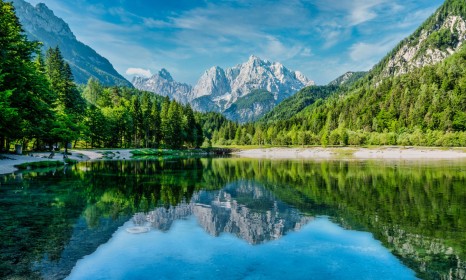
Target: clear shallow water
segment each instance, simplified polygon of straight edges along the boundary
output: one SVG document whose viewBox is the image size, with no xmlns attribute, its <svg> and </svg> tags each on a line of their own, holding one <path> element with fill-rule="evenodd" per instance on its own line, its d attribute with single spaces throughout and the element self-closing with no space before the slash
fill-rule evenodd
<svg viewBox="0 0 466 280">
<path fill-rule="evenodd" d="M 378 242 L 374 240 L 371 234 L 362 232 L 345 230 L 325 218 L 318 218 L 310 222 L 297 232 L 289 234 L 278 240 L 255 246 L 244 241 L 231 234 L 222 234 L 216 238 L 210 235 L 200 226 L 197 218 L 192 216 L 186 219 L 176 221 L 168 232 L 154 231 L 137 235 L 128 233 L 125 229 L 132 226 L 132 222 L 127 223 L 117 231 L 110 241 L 102 246 L 94 253 L 78 262 L 68 279 L 415 279 L 414 273 L 405 267 Z"/>
<path fill-rule="evenodd" d="M 351 279 L 465 279 L 466 223 L 466 162 L 417 163 L 387 162 L 344 162 L 280 161 L 213 158 L 162 161 L 154 160 L 83 163 L 69 169 L 50 170 L 0 177 L 0 278 L 22 277 L 32 279 L 177 279 L 183 278 L 201 279 Z M 132 234 L 126 231 L 135 225 L 150 229 L 148 233 Z"/>
</svg>

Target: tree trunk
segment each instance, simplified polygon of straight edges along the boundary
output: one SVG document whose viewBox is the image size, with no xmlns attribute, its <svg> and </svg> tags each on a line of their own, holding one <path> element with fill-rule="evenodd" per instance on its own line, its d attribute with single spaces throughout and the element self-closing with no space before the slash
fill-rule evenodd
<svg viewBox="0 0 466 280">
<path fill-rule="evenodd" d="M 7 138 L 4 140 L 6 141 L 5 150 L 7 152 L 11 151 L 10 150 L 10 140 L 11 139 Z"/>
<path fill-rule="evenodd" d="M 63 156 L 64 159 L 68 157 L 68 142 L 65 142 L 65 148 Z"/>
</svg>

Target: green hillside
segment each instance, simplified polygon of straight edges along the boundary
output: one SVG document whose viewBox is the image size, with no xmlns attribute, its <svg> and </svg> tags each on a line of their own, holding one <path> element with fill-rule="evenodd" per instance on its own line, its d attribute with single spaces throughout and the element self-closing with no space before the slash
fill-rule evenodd
<svg viewBox="0 0 466 280">
<path fill-rule="evenodd" d="M 238 144 L 297 145 L 395 145 L 447 146 L 466 146 L 466 47 L 462 46 L 466 35 L 466 1 L 447 0 L 444 5 L 410 36 L 401 42 L 366 75 L 356 81 L 350 86 L 327 92 L 325 87 L 307 88 L 281 104 L 253 126 L 239 127 L 235 139 L 244 139 Z M 323 90 L 323 96 L 313 97 L 312 90 Z M 221 143 L 224 135 L 217 135 Z M 245 138 L 243 134 L 251 136 Z"/>
<path fill-rule="evenodd" d="M 273 94 L 266 90 L 255 90 L 245 96 L 241 97 L 235 102 L 226 110 L 222 113 L 226 116 L 225 117 L 231 120 L 236 121 L 240 123 L 244 123 L 254 121 L 262 117 L 265 113 L 270 111 L 275 105 L 275 100 Z"/>
<path fill-rule="evenodd" d="M 290 118 L 301 111 L 306 107 L 312 104 L 317 100 L 326 98 L 339 89 L 339 86 L 310 86 L 301 90 L 294 95 L 286 99 L 279 104 L 271 111 L 264 116 L 260 121 L 268 123 L 280 120 L 285 120 Z"/>
</svg>

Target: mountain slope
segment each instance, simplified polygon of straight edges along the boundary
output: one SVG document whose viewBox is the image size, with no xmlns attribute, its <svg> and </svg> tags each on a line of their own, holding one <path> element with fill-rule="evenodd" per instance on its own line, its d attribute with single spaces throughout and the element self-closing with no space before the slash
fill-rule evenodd
<svg viewBox="0 0 466 280">
<path fill-rule="evenodd" d="M 167 96 L 184 103 L 190 103 L 195 110 L 203 112 L 211 111 L 216 112 L 225 112 L 225 115 L 236 121 L 246 122 L 254 120 L 266 113 L 283 100 L 291 96 L 301 89 L 315 83 L 297 71 L 289 70 L 280 63 L 263 60 L 252 55 L 246 62 L 225 70 L 217 66 L 211 68 L 205 71 L 194 87 L 174 81 L 165 69 L 149 78 L 137 77 L 133 79 L 133 84 L 136 88 Z M 252 112 L 249 106 L 243 106 L 246 99 L 241 99 L 253 93 L 257 110 L 260 108 L 260 112 Z M 269 99 L 268 92 L 272 94 L 273 102 Z M 262 98 L 257 95 L 264 94 Z M 259 99 L 265 103 L 260 104 Z M 241 103 L 236 103 L 239 99 Z"/>
<path fill-rule="evenodd" d="M 282 120 L 286 120 L 291 118 L 295 115 L 303 110 L 303 109 L 317 101 L 319 99 L 324 99 L 328 97 L 339 90 L 339 86 L 333 85 L 327 86 L 311 86 L 304 88 L 294 95 L 286 99 L 279 104 L 272 110 L 259 120 L 267 123 Z"/>
<path fill-rule="evenodd" d="M 227 109 L 223 113 L 228 119 L 242 123 L 251 122 L 255 121 L 260 118 L 266 113 L 273 109 L 275 105 L 275 100 L 273 94 L 265 90 L 255 90 L 247 95 L 239 98 Z"/>
<path fill-rule="evenodd" d="M 192 92 L 192 86 L 174 81 L 171 75 L 166 69 L 162 69 L 161 71 L 149 78 L 134 77 L 132 83 L 137 89 L 147 91 L 153 92 L 164 96 L 168 96 L 180 102 L 184 103 L 188 103 L 190 97 Z"/>
<path fill-rule="evenodd" d="M 294 100 L 288 104 L 284 102 L 263 119 L 266 122 L 257 122 L 249 134 L 253 135 L 252 140 L 242 143 L 255 145 L 263 143 L 279 145 L 388 145 L 443 146 L 447 147 L 458 146 L 466 147 L 466 47 L 464 43 L 463 27 L 466 17 L 466 0 L 447 0 L 416 32 L 403 41 L 366 75 L 350 86 L 344 86 L 325 99 L 315 101 L 309 96 L 309 102 L 314 102 L 303 109 L 299 105 L 296 109 L 291 106 L 304 98 L 297 94 Z M 414 60 L 406 59 L 398 55 L 407 49 L 411 57 L 421 59 L 422 63 L 416 64 Z M 262 131 L 272 131 L 271 135 L 259 138 L 255 134 L 262 136 Z M 227 139 L 225 135 L 218 133 L 218 139 Z M 434 60 L 432 54 L 443 54 Z M 243 132 L 244 128 L 240 126 L 237 131 Z M 401 67 L 391 67 L 397 64 Z"/>
<path fill-rule="evenodd" d="M 355 83 L 357 81 L 363 77 L 368 73 L 363 71 L 359 72 L 354 72 L 348 71 L 350 72 L 347 72 L 341 76 L 332 81 L 327 85 L 332 86 L 345 86 L 349 87 Z"/>
<path fill-rule="evenodd" d="M 104 85 L 119 85 L 133 87 L 130 83 L 116 71 L 108 60 L 100 55 L 90 47 L 78 41 L 68 26 L 62 19 L 55 16 L 53 12 L 43 3 L 38 4 L 34 7 L 23 0 L 12 0 L 16 10 L 16 13 L 29 39 L 41 42 L 43 43 L 43 52 L 50 47 L 59 47 L 65 60 L 69 63 L 76 82 L 82 84 L 87 83 L 88 79 L 92 77 L 98 80 Z"/>
<path fill-rule="evenodd" d="M 350 92 L 332 97 L 321 103 L 310 105 L 299 113 L 292 121 L 298 123 L 307 122 L 313 134 L 320 135 L 322 143 L 333 145 L 343 143 L 358 145 L 362 144 L 385 145 L 462 146 L 466 146 L 466 133 L 460 133 L 466 131 L 466 45 L 452 56 L 437 64 L 416 69 L 406 74 L 394 77 L 385 78 L 376 86 L 372 86 L 367 82 Z"/>
<path fill-rule="evenodd" d="M 432 65 L 440 62 L 460 49 L 466 39 L 466 3 L 462 0 L 446 0 L 442 6 L 430 17 L 411 35 L 399 43 L 380 63 L 375 66 L 371 72 L 371 76 L 379 76 L 377 81 L 384 77 L 395 76 L 406 73 L 418 68 L 428 65 Z"/>
<path fill-rule="evenodd" d="M 210 102 L 216 104 L 220 111 L 227 109 L 239 98 L 247 95 L 257 89 L 265 90 L 272 93 L 277 103 L 292 95 L 304 87 L 309 85 L 313 85 L 314 81 L 311 81 L 300 72 L 289 70 L 280 63 L 263 60 L 255 56 L 250 56 L 247 62 L 243 63 L 231 68 L 224 70 L 219 67 L 214 67 L 208 70 L 202 75 L 194 89 L 193 96 L 197 98 L 205 96 L 209 96 Z M 202 111 L 202 107 L 197 109 Z"/>
</svg>

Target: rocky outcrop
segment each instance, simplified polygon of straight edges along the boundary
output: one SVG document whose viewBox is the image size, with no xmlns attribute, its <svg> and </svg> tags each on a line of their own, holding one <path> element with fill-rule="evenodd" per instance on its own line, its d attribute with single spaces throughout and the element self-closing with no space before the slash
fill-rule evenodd
<svg viewBox="0 0 466 280">
<path fill-rule="evenodd" d="M 388 58 L 383 61 L 381 77 L 395 76 L 411 72 L 414 69 L 423 67 L 427 65 L 432 65 L 440 62 L 454 53 L 461 47 L 466 39 L 466 19 L 458 15 L 449 15 L 443 18 L 439 15 L 440 11 L 438 11 L 424 27 L 420 29 L 414 34 L 402 42 Z"/>
<path fill-rule="evenodd" d="M 209 96 L 209 100 L 218 106 L 220 111 L 227 109 L 240 98 L 245 96 L 256 90 L 265 90 L 274 94 L 274 99 L 278 102 L 290 96 L 306 86 L 315 84 L 301 73 L 289 70 L 280 63 L 263 60 L 255 56 L 250 56 L 247 62 L 225 70 L 218 67 L 214 67 L 204 73 L 194 88 L 193 98 L 198 98 L 204 96 Z M 196 108 L 202 111 L 203 108 Z"/>
<path fill-rule="evenodd" d="M 116 71 L 108 60 L 100 55 L 93 49 L 79 41 L 78 41 L 66 22 L 59 18 L 43 3 L 37 4 L 35 7 L 23 0 L 12 0 L 16 10 L 16 13 L 27 36 L 31 40 L 42 42 L 42 51 L 45 52 L 50 47 L 55 48 L 57 45 L 60 49 L 64 58 L 70 65 L 75 81 L 80 84 L 85 84 L 90 78 L 94 78 L 104 85 L 111 86 L 115 85 L 133 87 L 130 83 Z"/>
<path fill-rule="evenodd" d="M 180 102 L 184 103 L 188 103 L 191 98 L 192 94 L 192 86 L 174 81 L 171 75 L 166 69 L 162 69 L 161 71 L 149 78 L 135 77 L 132 82 L 132 83 L 137 89 L 153 92 L 163 96 L 168 96 Z"/>
<path fill-rule="evenodd" d="M 366 72 L 356 72 L 348 71 L 346 73 L 334 80 L 329 83 L 328 86 L 349 86 L 351 85 L 359 79 L 366 75 L 368 73 Z"/>
<path fill-rule="evenodd" d="M 272 93 L 274 101 L 272 108 L 268 104 L 258 104 L 255 106 L 268 112 L 277 104 L 308 85 L 314 85 L 314 82 L 310 80 L 300 72 L 296 71 L 291 71 L 278 62 L 270 62 L 266 60 L 262 60 L 255 56 L 251 56 L 246 62 L 225 70 L 217 66 L 211 68 L 205 71 L 194 87 L 173 81 L 173 79 L 166 79 L 159 73 L 150 78 L 145 78 L 137 77 L 133 79 L 133 84 L 136 88 L 152 92 L 173 98 L 178 101 L 185 103 L 189 103 L 197 111 L 207 111 L 224 112 L 230 108 L 240 99 L 248 95 L 257 90 L 261 90 Z M 247 112 L 232 112 L 235 108 L 229 110 L 228 118 L 231 114 L 243 116 L 244 121 L 251 121 L 263 112 L 250 114 Z M 168 73 L 165 69 L 161 71 Z"/>
</svg>

